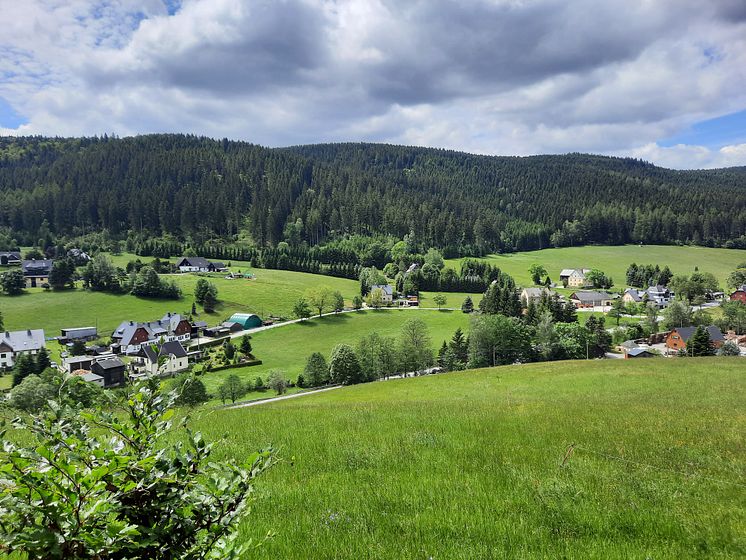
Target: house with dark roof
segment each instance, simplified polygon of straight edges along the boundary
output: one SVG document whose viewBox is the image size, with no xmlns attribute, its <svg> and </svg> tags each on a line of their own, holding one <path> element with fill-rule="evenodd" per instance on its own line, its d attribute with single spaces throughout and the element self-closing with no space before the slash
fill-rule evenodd
<svg viewBox="0 0 746 560">
<path fill-rule="evenodd" d="M 696 331 L 698 327 L 682 327 L 675 328 L 668 333 L 665 342 L 667 348 L 673 351 L 686 350 L 687 342 Z M 724 346 L 725 338 L 721 330 L 717 326 L 711 325 L 705 328 L 715 349 Z"/>
<path fill-rule="evenodd" d="M 166 376 L 174 375 L 189 368 L 187 352 L 179 341 L 172 341 L 157 345 L 145 345 L 143 348 L 144 359 L 140 362 L 143 368 L 148 374 Z"/>
<path fill-rule="evenodd" d="M 650 349 L 639 347 L 628 349 L 624 351 L 624 358 L 626 359 L 649 358 L 653 358 L 658 356 L 654 353 L 649 350 Z"/>
<path fill-rule="evenodd" d="M 168 312 L 162 319 L 145 323 L 130 321 L 125 321 L 119 325 L 112 335 L 113 345 L 118 345 L 124 354 L 135 354 L 139 352 L 144 344 L 167 342 L 176 340 L 183 343 L 191 340 L 192 326 L 188 319 L 182 315 Z"/>
<path fill-rule="evenodd" d="M 533 302 L 535 303 L 540 301 L 544 292 L 551 297 L 555 292 L 545 287 L 529 287 L 522 290 L 520 296 L 521 300 L 527 304 Z"/>
<path fill-rule="evenodd" d="M 10 266 L 17 265 L 21 264 L 21 253 L 16 251 L 4 251 L 0 253 L 0 266 Z"/>
<path fill-rule="evenodd" d="M 211 262 L 203 257 L 182 257 L 177 263 L 177 268 L 182 272 L 217 272 L 224 271 L 226 268 L 225 264 L 221 262 Z"/>
<path fill-rule="evenodd" d="M 240 332 L 244 330 L 243 324 L 228 320 L 214 327 L 204 329 L 203 333 L 205 337 L 217 338 Z"/>
<path fill-rule="evenodd" d="M 126 382 L 125 365 L 119 357 L 112 357 L 106 359 L 93 362 L 91 366 L 91 372 L 104 378 L 104 387 L 106 388 L 122 386 Z"/>
<path fill-rule="evenodd" d="M 53 265 L 53 260 L 49 259 L 34 259 L 22 261 L 21 266 L 26 283 L 26 288 L 41 287 L 42 284 L 48 283 L 49 278 Z"/>
<path fill-rule="evenodd" d="M 39 329 L 36 330 L 7 331 L 3 333 L 0 332 L 0 367 L 5 368 L 9 368 L 13 367 L 18 357 L 22 354 L 36 355 L 40 349 L 45 347 L 45 335 L 43 330 Z"/>
<path fill-rule="evenodd" d="M 614 298 L 614 295 L 601 291 L 576 291 L 570 297 L 570 301 L 578 308 L 590 308 L 600 306 L 611 306 Z"/>
</svg>

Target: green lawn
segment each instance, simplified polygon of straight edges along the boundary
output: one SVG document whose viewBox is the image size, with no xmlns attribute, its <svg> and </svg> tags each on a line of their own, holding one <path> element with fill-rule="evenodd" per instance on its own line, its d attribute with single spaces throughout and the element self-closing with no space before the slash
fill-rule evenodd
<svg viewBox="0 0 746 560">
<path fill-rule="evenodd" d="M 715 248 L 643 245 L 628 245 L 624 246 L 590 246 L 548 249 L 537 251 L 486 256 L 488 261 L 506 271 L 521 285 L 531 285 L 531 279 L 527 269 L 536 262 L 546 267 L 552 281 L 559 282 L 559 272 L 564 268 L 598 268 L 613 278 L 617 287 L 623 287 L 626 283 L 626 270 L 631 263 L 668 265 L 674 274 L 692 274 L 696 265 L 702 272 L 710 272 L 716 276 L 724 289 L 727 276 L 738 264 L 746 262 L 746 250 L 735 250 Z M 460 269 L 460 259 L 447 260 L 447 265 Z"/>
<path fill-rule="evenodd" d="M 255 333 L 252 338 L 253 353 L 263 361 L 262 365 L 221 371 L 207 374 L 202 377 L 209 392 L 213 393 L 228 375 L 235 373 L 248 380 L 252 380 L 259 376 L 265 377 L 269 370 L 278 368 L 286 372 L 288 378 L 295 379 L 301 373 L 310 354 L 317 351 L 328 357 L 335 345 L 341 343 L 355 345 L 365 335 L 374 331 L 383 336 L 397 336 L 403 323 L 409 318 L 422 318 L 429 328 L 434 350 L 440 347 L 444 339 L 449 341 L 455 330 L 460 327 L 467 332 L 469 316 L 459 311 L 412 310 L 401 310 L 397 309 L 346 313 L 307 320 L 303 322 Z"/>
<path fill-rule="evenodd" d="M 743 558 L 746 554 L 746 379 L 739 359 L 661 359 L 638 361 L 600 361 L 525 365 L 372 383 L 248 409 L 198 412 L 194 422 L 209 440 L 217 441 L 214 459 L 240 459 L 253 450 L 272 442 L 284 461 L 258 482 L 259 500 L 241 530 L 241 539 L 261 538 L 270 530 L 277 534 L 251 558 L 483 559 L 488 558 L 579 558 L 618 559 Z M 577 447 L 563 467 L 561 462 L 570 443 Z"/>
</svg>

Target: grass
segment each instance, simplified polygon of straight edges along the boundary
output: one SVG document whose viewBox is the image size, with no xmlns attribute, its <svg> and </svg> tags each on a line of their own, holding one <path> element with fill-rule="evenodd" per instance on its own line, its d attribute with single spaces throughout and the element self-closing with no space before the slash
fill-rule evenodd
<svg viewBox="0 0 746 560">
<path fill-rule="evenodd" d="M 746 262 L 746 250 L 737 250 L 688 246 L 624 245 L 626 246 L 594 246 L 559 248 L 507 254 L 491 255 L 485 259 L 510 274 L 518 284 L 526 286 L 533 284 L 527 269 L 535 263 L 545 266 L 552 281 L 559 282 L 559 272 L 564 268 L 598 268 L 614 279 L 617 288 L 626 285 L 626 270 L 631 263 L 668 265 L 674 274 L 691 274 L 696 266 L 703 272 L 710 272 L 716 276 L 724 289 L 728 274 L 739 264 Z M 446 261 L 449 266 L 459 269 L 461 264 L 459 258 Z"/>
<path fill-rule="evenodd" d="M 236 374 L 249 381 L 261 376 L 265 378 L 268 371 L 276 368 L 283 370 L 290 379 L 296 379 L 303 369 L 309 355 L 317 351 L 328 357 L 336 344 L 343 343 L 354 345 L 365 335 L 374 331 L 383 336 L 397 336 L 406 319 L 421 318 L 428 324 L 434 350 L 438 349 L 444 340 L 450 340 L 455 330 L 460 327 L 466 332 L 468 326 L 469 316 L 458 311 L 417 310 L 400 310 L 396 309 L 347 313 L 311 319 L 303 322 L 255 333 L 251 341 L 254 354 L 263 361 L 262 365 L 220 371 L 206 374 L 203 379 L 208 391 L 214 394 L 227 375 Z"/>
<path fill-rule="evenodd" d="M 746 553 L 746 377 L 738 359 L 660 359 L 653 361 L 600 361 L 525 365 L 367 384 L 247 409 L 198 412 L 193 421 L 209 440 L 218 440 L 214 460 L 239 459 L 271 441 L 284 461 L 258 482 L 259 500 L 241 530 L 241 539 L 260 538 L 269 531 L 277 532 L 252 558 L 478 559 L 487 558 L 743 558 Z M 562 462 L 569 444 L 577 446 L 563 467 Z"/>
</svg>

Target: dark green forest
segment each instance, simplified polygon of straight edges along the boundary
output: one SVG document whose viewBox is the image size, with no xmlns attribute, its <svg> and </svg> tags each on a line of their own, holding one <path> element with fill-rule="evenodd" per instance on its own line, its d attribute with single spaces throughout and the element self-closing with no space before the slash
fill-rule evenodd
<svg viewBox="0 0 746 560">
<path fill-rule="evenodd" d="M 182 135 L 151 135 L 125 138 L 0 138 L 0 226 L 3 238 L 35 246 L 42 235 L 74 237 L 104 230 L 115 239 L 165 237 L 201 244 L 220 239 L 243 242 L 258 247 L 273 247 L 283 240 L 295 245 L 317 246 L 349 235 L 402 238 L 411 233 L 422 247 L 438 247 L 446 256 L 471 255 L 593 243 L 692 243 L 713 246 L 746 247 L 746 168 L 675 172 L 639 160 L 577 154 L 523 157 L 478 156 L 446 150 L 374 144 L 330 144 L 271 149 L 247 143 Z"/>
</svg>

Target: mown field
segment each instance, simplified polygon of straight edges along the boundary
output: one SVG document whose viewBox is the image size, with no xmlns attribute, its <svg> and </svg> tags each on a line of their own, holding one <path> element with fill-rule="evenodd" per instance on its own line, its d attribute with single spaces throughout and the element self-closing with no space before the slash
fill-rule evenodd
<svg viewBox="0 0 746 560">
<path fill-rule="evenodd" d="M 674 274 L 691 274 L 696 266 L 701 271 L 710 272 L 716 276 L 724 289 L 727 276 L 738 264 L 746 262 L 746 250 L 737 250 L 688 246 L 624 245 L 626 246 L 590 246 L 546 249 L 537 251 L 507 254 L 491 255 L 485 259 L 510 274 L 521 285 L 531 285 L 531 279 L 527 269 L 535 263 L 545 266 L 552 281 L 559 282 L 559 272 L 564 268 L 598 268 L 614 279 L 616 288 L 626 286 L 626 270 L 631 263 L 668 265 Z M 460 258 L 446 261 L 448 266 L 460 269 Z"/>
<path fill-rule="evenodd" d="M 251 558 L 355 558 L 388 559 L 582 558 L 615 559 L 743 558 L 746 554 L 746 379 L 741 362 L 734 359 L 657 360 L 653 361 L 605 361 L 523 365 L 366 384 L 247 409 L 201 411 L 193 423 L 217 444 L 214 459 L 240 459 L 256 448 L 272 443 L 284 461 L 258 483 L 258 503 L 241 529 L 241 538 L 261 538 L 269 531 L 276 533 Z M 577 445 L 563 466 L 563 458 L 571 443 Z"/>
<path fill-rule="evenodd" d="M 345 342 L 354 346 L 364 335 L 375 332 L 383 336 L 397 337 L 404 322 L 409 319 L 420 318 L 428 325 L 434 350 L 438 349 L 444 340 L 450 340 L 455 330 L 460 327 L 466 333 L 468 329 L 469 316 L 459 311 L 415 310 L 385 310 L 381 309 L 339 314 L 311 319 L 298 323 L 255 333 L 251 341 L 254 354 L 263 361 L 262 365 L 208 373 L 202 377 L 209 392 L 214 393 L 228 375 L 236 374 L 246 380 L 253 380 L 258 376 L 266 377 L 268 371 L 275 368 L 283 370 L 289 379 L 295 380 L 302 372 L 309 354 L 318 351 L 328 358 L 335 345 Z M 251 394 L 247 398 L 269 395 L 257 393 Z"/>
</svg>

